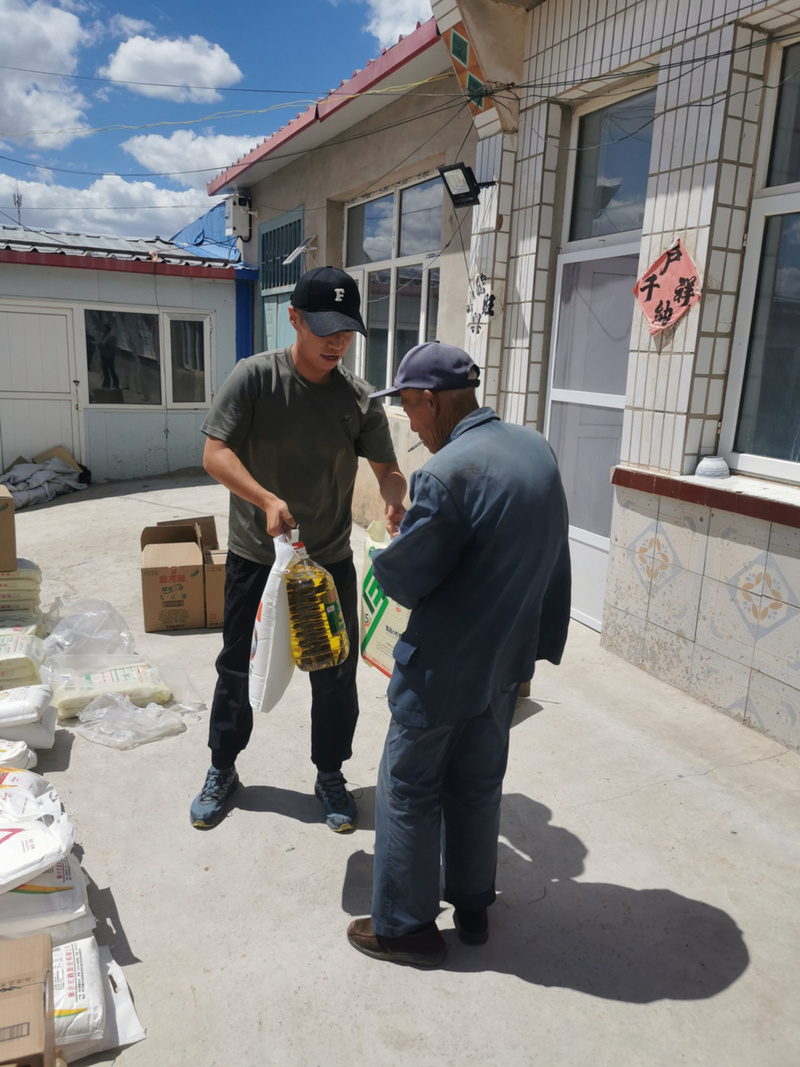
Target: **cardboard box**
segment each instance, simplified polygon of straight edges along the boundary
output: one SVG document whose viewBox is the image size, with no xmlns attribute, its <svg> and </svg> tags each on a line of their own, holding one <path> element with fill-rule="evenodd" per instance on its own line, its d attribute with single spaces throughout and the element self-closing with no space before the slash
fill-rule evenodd
<svg viewBox="0 0 800 1067">
<path fill-rule="evenodd" d="M 204 567 L 199 525 L 164 525 L 145 527 L 141 535 L 141 567 L 144 626 L 145 632 L 205 628 Z"/>
<path fill-rule="evenodd" d="M 157 526 L 169 527 L 183 525 L 197 525 L 200 529 L 203 551 L 218 550 L 219 546 L 214 516 L 199 516 L 159 522 Z"/>
<path fill-rule="evenodd" d="M 49 933 L 0 943 L 0 1064 L 18 1067 L 55 1067 L 52 972 L 52 943 Z"/>
<path fill-rule="evenodd" d="M 206 628 L 216 628 L 222 626 L 224 617 L 224 602 L 225 568 L 227 551 L 217 549 L 205 552 L 205 596 Z"/>
<path fill-rule="evenodd" d="M 80 465 L 64 446 L 56 446 L 33 457 L 33 462 L 39 464 L 44 464 L 50 459 L 57 458 L 65 462 L 78 472 L 82 471 Z"/>
<path fill-rule="evenodd" d="M 13 571 L 17 569 L 17 559 L 14 508 L 13 498 L 6 486 L 0 484 L 0 571 Z"/>
</svg>

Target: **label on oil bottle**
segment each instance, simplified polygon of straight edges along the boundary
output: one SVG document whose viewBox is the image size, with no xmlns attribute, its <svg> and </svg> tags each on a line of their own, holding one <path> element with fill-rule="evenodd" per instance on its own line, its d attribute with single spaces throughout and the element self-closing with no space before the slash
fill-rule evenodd
<svg viewBox="0 0 800 1067">
<path fill-rule="evenodd" d="M 332 636 L 345 630 L 345 626 L 338 599 L 335 588 L 331 586 L 324 591 L 323 599 L 328 625 Z"/>
</svg>

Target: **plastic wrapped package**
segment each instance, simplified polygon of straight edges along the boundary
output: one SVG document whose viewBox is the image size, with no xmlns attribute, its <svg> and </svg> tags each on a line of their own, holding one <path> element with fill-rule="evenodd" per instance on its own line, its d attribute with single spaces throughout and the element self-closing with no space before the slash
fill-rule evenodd
<svg viewBox="0 0 800 1067">
<path fill-rule="evenodd" d="M 0 636 L 0 689 L 7 689 L 40 683 L 40 670 L 44 657 L 44 646 L 41 639 L 28 635 L 17 634 L 9 636 Z"/>
<path fill-rule="evenodd" d="M 25 741 L 16 741 L 0 738 L 0 768 L 19 769 L 31 769 L 37 765 L 37 754 L 30 749 Z"/>
<path fill-rule="evenodd" d="M 88 597 L 74 600 L 58 597 L 44 617 L 45 626 L 49 632 L 44 642 L 45 654 L 48 658 L 62 654 L 78 655 L 135 654 L 134 639 L 126 620 L 104 599 Z"/>
<path fill-rule="evenodd" d="M 35 636 L 41 638 L 44 633 L 41 612 L 37 606 L 37 610 L 5 609 L 0 604 L 0 637 L 16 634 L 21 634 L 25 636 Z"/>
<path fill-rule="evenodd" d="M 187 726 L 179 712 L 152 703 L 142 707 L 136 706 L 124 696 L 114 693 L 106 693 L 92 701 L 78 716 L 80 723 L 76 731 L 90 741 L 120 749 L 128 749 L 185 731 Z"/>
<path fill-rule="evenodd" d="M 55 945 L 91 935 L 96 922 L 88 903 L 86 880 L 77 858 L 71 853 L 36 877 L 0 895 L 0 939 L 11 939 L 46 932 L 50 934 Z"/>
<path fill-rule="evenodd" d="M 171 699 L 172 693 L 161 677 L 159 670 L 140 657 L 119 655 L 73 655 L 67 654 L 47 658 L 42 670 L 42 680 L 53 687 L 53 702 L 57 708 L 59 719 L 73 718 L 94 699 L 103 693 L 117 693 L 127 696 L 136 706 L 144 706 L 152 702 L 163 704 Z"/>
<path fill-rule="evenodd" d="M 40 622 L 36 622 L 12 625 L 3 625 L 4 616 L 0 612 L 0 637 L 15 636 L 31 636 L 42 637 L 42 627 Z"/>
</svg>

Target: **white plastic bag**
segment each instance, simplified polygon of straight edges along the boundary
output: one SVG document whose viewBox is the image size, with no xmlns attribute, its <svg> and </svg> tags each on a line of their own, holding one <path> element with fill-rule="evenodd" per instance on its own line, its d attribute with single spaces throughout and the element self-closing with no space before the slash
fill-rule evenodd
<svg viewBox="0 0 800 1067">
<path fill-rule="evenodd" d="M 57 597 L 44 619 L 49 635 L 44 642 L 45 653 L 47 657 L 63 654 L 106 654 L 135 653 L 134 638 L 126 621 L 105 599 L 89 597 L 73 600 L 67 598 Z"/>
<path fill-rule="evenodd" d="M 19 769 L 30 769 L 36 766 L 37 760 L 36 753 L 30 749 L 25 741 L 14 741 L 2 738 L 0 742 L 0 768 Z"/>
<path fill-rule="evenodd" d="M 254 711 L 269 712 L 282 697 L 291 679 L 294 668 L 291 645 L 288 600 L 284 578 L 284 573 L 298 558 L 284 534 L 274 540 L 276 558 L 268 577 L 258 610 L 251 649 L 249 675 L 249 698 Z"/>
<path fill-rule="evenodd" d="M 55 789 L 44 777 L 32 771 L 23 769 L 0 770 L 0 819 L 13 818 L 39 817 L 44 814 L 59 815 L 62 810 L 61 802 Z"/>
<path fill-rule="evenodd" d="M 115 693 L 105 693 L 94 700 L 77 715 L 80 723 L 76 731 L 90 741 L 124 750 L 186 731 L 186 725 L 178 711 L 164 708 L 154 703 L 141 707 L 135 705 L 123 695 Z"/>
</svg>

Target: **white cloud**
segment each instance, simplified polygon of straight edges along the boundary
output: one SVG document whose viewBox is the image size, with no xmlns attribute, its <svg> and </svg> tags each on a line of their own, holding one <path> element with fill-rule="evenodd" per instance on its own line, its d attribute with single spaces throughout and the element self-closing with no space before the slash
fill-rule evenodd
<svg viewBox="0 0 800 1067">
<path fill-rule="evenodd" d="M 24 70 L 4 69 L 3 74 L 3 91 L 0 95 L 0 136 L 49 148 L 66 147 L 87 128 L 84 116 L 87 101 L 74 85 L 58 77 L 28 73 Z M 0 66 L 55 71 L 69 75 L 77 69 L 77 50 L 87 42 L 87 35 L 75 14 L 41 0 L 0 0 Z M 70 131 L 53 135 L 40 131 L 65 130 Z"/>
<path fill-rule="evenodd" d="M 43 181 L 20 181 L 8 175 L 0 174 L 0 222 L 11 226 L 18 220 L 13 198 L 18 191 L 22 196 L 21 217 L 22 224 L 31 228 L 52 231 L 91 234 L 116 234 L 133 237 L 149 237 L 160 236 L 167 239 L 211 208 L 219 200 L 202 195 L 195 190 L 166 190 L 149 181 L 127 181 L 115 175 L 104 176 L 85 188 L 79 189 Z"/>
<path fill-rule="evenodd" d="M 198 35 L 192 35 L 188 38 L 152 38 L 136 35 L 123 42 L 109 60 L 108 65 L 99 71 L 100 76 L 127 83 L 131 91 L 147 97 L 166 99 L 178 102 L 210 102 L 222 98 L 214 89 L 194 88 L 189 86 L 230 86 L 241 80 L 242 73 L 224 49 Z"/>
<path fill-rule="evenodd" d="M 251 150 L 262 138 L 246 136 L 220 135 L 211 134 L 202 136 L 188 130 L 178 130 L 168 137 L 153 134 L 136 136 L 122 143 L 121 147 L 142 165 L 154 172 L 173 174 L 172 180 L 180 184 L 204 191 L 209 180 Z M 207 168 L 197 173 L 176 173 L 189 170 L 196 171 L 202 167 Z"/>
<path fill-rule="evenodd" d="M 154 31 L 154 26 L 145 20 L 138 19 L 119 14 L 115 14 L 108 22 L 108 30 L 112 36 L 119 37 L 128 38 L 138 34 L 143 34 Z"/>
<path fill-rule="evenodd" d="M 400 36 L 405 36 L 414 31 L 417 22 L 423 23 L 429 20 L 432 15 L 430 0 L 367 0 L 370 17 L 366 27 L 369 33 L 375 36 L 382 47 L 389 47 L 398 42 Z"/>
</svg>

